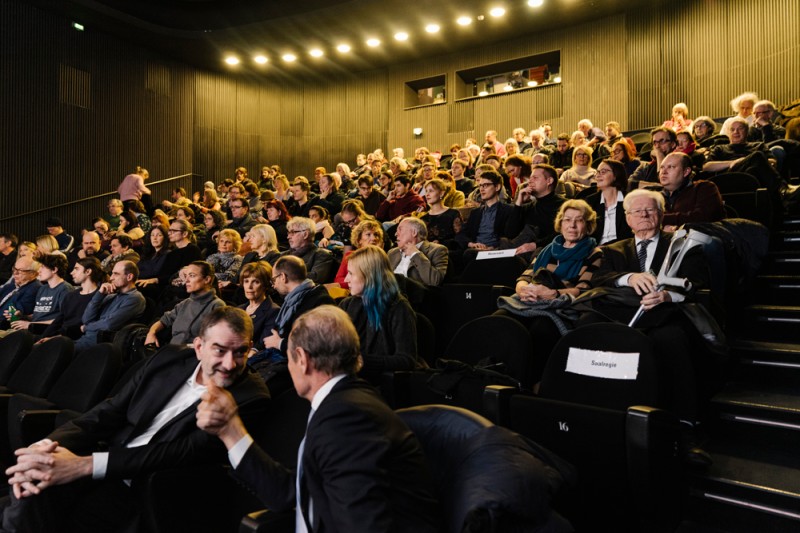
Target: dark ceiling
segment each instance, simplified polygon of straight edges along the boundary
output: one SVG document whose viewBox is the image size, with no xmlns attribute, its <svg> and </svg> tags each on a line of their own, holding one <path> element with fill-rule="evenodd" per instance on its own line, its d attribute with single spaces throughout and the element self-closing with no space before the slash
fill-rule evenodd
<svg viewBox="0 0 800 533">
<path fill-rule="evenodd" d="M 219 71 L 230 70 L 222 61 L 226 54 L 237 54 L 243 61 L 236 69 L 243 72 L 284 73 L 347 71 L 356 72 L 481 46 L 527 35 L 534 40 L 538 32 L 571 26 L 624 11 L 641 0 L 544 0 L 543 7 L 531 8 L 525 0 L 304 0 L 296 3 L 272 0 L 24 0 L 43 9 L 60 13 L 66 18 L 84 25 L 87 31 L 106 32 L 155 50 L 162 54 L 198 67 Z M 266 66 L 255 65 L 250 58 L 257 53 L 265 54 L 270 60 Z M 465 14 L 473 16 L 473 24 L 464 27 L 457 25 L 454 19 Z M 287 65 L 279 57 L 286 52 L 292 52 L 299 58 L 295 64 Z M 439 23 L 442 31 L 431 36 L 423 28 L 431 22 Z M 506 8 L 504 17 L 494 18 L 488 13 L 495 5 Z M 408 42 L 397 42 L 392 35 L 402 29 L 410 34 Z M 311 58 L 307 51 L 317 46 L 326 53 L 323 58 Z M 347 55 L 334 48 L 341 42 L 348 42 L 353 48 Z M 369 48 L 364 41 L 375 36 L 383 42 L 378 48 Z"/>
</svg>

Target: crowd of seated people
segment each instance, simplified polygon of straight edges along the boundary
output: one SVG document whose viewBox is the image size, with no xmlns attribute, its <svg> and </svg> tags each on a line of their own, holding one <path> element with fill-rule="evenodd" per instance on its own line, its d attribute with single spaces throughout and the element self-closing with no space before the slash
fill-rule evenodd
<svg viewBox="0 0 800 533">
<path fill-rule="evenodd" d="M 611 318 L 627 321 L 641 305 L 647 312 L 640 326 L 657 346 L 665 401 L 689 426 L 699 421 L 709 386 L 697 332 L 678 308 L 699 289 L 710 286 L 710 273 L 702 254 L 690 255 L 681 274 L 692 280 L 693 291 L 661 290 L 654 279 L 673 233 L 685 223 L 720 221 L 726 214 L 717 185 L 703 178 L 720 171 L 745 170 L 767 186 L 777 201 L 789 190 L 784 170 L 797 152 L 779 138 L 786 133 L 772 122 L 775 105 L 752 97 L 752 105 L 740 97 L 726 135 L 714 135 L 718 125 L 707 117 L 690 118 L 686 105 L 676 104 L 670 120 L 652 130 L 650 146 L 634 145 L 615 120 L 606 122 L 604 131 L 583 119 L 574 133 L 516 128 L 504 144 L 491 129 L 480 143 L 474 139 L 450 147 L 450 157 L 419 147 L 410 161 L 399 148 L 388 159 L 381 149 L 356 156 L 355 165 L 337 164 L 335 173 L 316 167 L 312 179 L 285 176 L 278 165 L 264 167 L 255 182 L 247 178 L 247 169 L 238 167 L 233 178 L 208 183 L 195 195 L 176 187 L 167 200 L 155 199 L 144 184 L 148 171 L 139 168 L 120 185 L 121 199 L 111 199 L 104 214 L 89 222 L 77 241 L 64 231 L 64 220 L 48 219 L 45 235 L 27 244 L 10 232 L 0 233 L 0 332 L 28 329 L 41 342 L 60 334 L 74 339 L 80 352 L 130 323 L 145 323 L 144 344 L 154 351 L 169 345 L 196 344 L 205 317 L 226 305 L 237 306 L 253 319 L 251 361 L 260 365 L 287 361 L 292 327 L 306 311 L 337 302 L 353 325 L 361 345 L 360 375 L 377 383 L 384 372 L 425 368 L 417 347 L 417 317 L 405 290 L 412 285 L 431 287 L 457 281 L 463 270 L 482 253 L 501 249 L 521 257 L 528 266 L 518 277 L 513 295 L 497 311 L 521 321 L 534 337 L 536 372 L 540 375 L 550 351 L 565 331 L 584 323 Z M 626 290 L 635 295 L 624 302 L 593 300 L 594 310 L 571 320 L 553 319 L 548 310 L 568 306 L 597 287 Z M 688 437 L 682 447 L 701 463 L 707 459 Z M 83 221 L 67 221 L 71 230 Z"/>
</svg>

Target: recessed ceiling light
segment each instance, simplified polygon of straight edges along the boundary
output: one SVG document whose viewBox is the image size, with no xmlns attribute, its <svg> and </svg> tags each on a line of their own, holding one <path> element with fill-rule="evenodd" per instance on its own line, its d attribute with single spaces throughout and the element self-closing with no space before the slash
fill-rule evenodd
<svg viewBox="0 0 800 533">
<path fill-rule="evenodd" d="M 316 58 L 322 57 L 325 53 L 320 49 L 313 49 L 309 51 L 309 55 Z"/>
<path fill-rule="evenodd" d="M 268 62 L 268 58 L 266 56 L 262 55 L 258 55 L 253 58 L 255 62 L 262 65 L 267 63 Z"/>
<path fill-rule="evenodd" d="M 561 81 L 562 81 L 560 76 L 556 76 L 553 80 L 554 83 L 561 83 Z"/>
<path fill-rule="evenodd" d="M 528 87 L 536 87 L 538 84 L 538 82 L 534 80 L 530 80 L 532 81 L 528 81 L 527 84 Z"/>
<path fill-rule="evenodd" d="M 484 90 L 485 91 L 480 91 L 478 94 L 478 96 L 482 96 L 481 97 L 489 95 L 488 94 L 488 92 Z"/>
<path fill-rule="evenodd" d="M 503 91 L 507 91 L 505 92 L 511 91 L 513 90 L 513 86 L 511 84 L 507 84 L 503 87 Z"/>
<path fill-rule="evenodd" d="M 506 10 L 502 7 L 495 7 L 490 10 L 490 15 L 494 17 L 500 17 L 504 15 Z"/>
<path fill-rule="evenodd" d="M 425 27 L 426 32 L 431 33 L 436 33 L 440 31 L 440 27 L 438 24 L 433 23 L 429 24 Z"/>
<path fill-rule="evenodd" d="M 472 23 L 472 18 L 468 16 L 460 16 L 456 21 L 459 25 L 464 26 L 466 26 Z"/>
<path fill-rule="evenodd" d="M 404 41 L 408 40 L 409 36 L 407 32 L 404 32 L 400 31 L 402 32 L 397 32 L 394 36 L 395 39 L 399 41 Z"/>
<path fill-rule="evenodd" d="M 294 62 L 297 58 L 294 54 L 290 53 L 287 53 L 282 56 L 282 59 L 286 62 Z"/>
<path fill-rule="evenodd" d="M 528 0 L 528 5 L 531 7 L 540 7 L 543 5 L 544 1 L 545 0 Z"/>
<path fill-rule="evenodd" d="M 342 43 L 337 46 L 337 50 L 342 53 L 346 53 L 350 51 L 352 47 L 348 44 Z"/>
<path fill-rule="evenodd" d="M 371 38 L 366 41 L 367 45 L 371 47 L 375 47 L 380 46 L 381 42 L 379 39 L 375 38 Z"/>
<path fill-rule="evenodd" d="M 80 31 L 84 31 L 85 29 L 84 25 L 77 22 L 72 22 L 72 26 L 75 30 Z"/>
<path fill-rule="evenodd" d="M 239 58 L 234 56 L 229 56 L 225 58 L 225 62 L 229 65 L 233 66 L 234 65 L 238 65 L 240 62 Z"/>
</svg>

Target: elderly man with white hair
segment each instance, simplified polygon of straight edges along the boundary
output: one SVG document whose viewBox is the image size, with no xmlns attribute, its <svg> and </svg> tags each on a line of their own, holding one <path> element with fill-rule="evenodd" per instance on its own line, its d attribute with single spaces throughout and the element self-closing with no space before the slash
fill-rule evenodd
<svg viewBox="0 0 800 533">
<path fill-rule="evenodd" d="M 448 268 L 449 254 L 446 246 L 427 241 L 427 228 L 425 222 L 417 218 L 409 217 L 404 219 L 399 223 L 397 231 L 397 247 L 389 250 L 388 254 L 392 270 L 397 274 L 401 274 L 409 278 L 427 285 L 436 286 L 440 285 L 444 279 Z"/>
<path fill-rule="evenodd" d="M 282 253 L 281 256 L 296 256 L 303 260 L 306 266 L 308 279 L 320 284 L 331 282 L 335 273 L 335 263 L 332 253 L 325 249 L 317 247 L 314 243 L 314 239 L 316 232 L 316 225 L 311 219 L 303 217 L 293 217 L 286 224 L 290 249 Z"/>
</svg>

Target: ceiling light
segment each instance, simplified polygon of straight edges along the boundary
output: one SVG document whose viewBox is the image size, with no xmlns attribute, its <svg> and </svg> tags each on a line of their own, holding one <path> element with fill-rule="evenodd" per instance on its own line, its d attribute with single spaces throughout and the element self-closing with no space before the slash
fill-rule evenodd
<svg viewBox="0 0 800 533">
<path fill-rule="evenodd" d="M 282 59 L 286 62 L 294 62 L 297 58 L 294 54 L 290 53 L 287 53 L 282 56 Z"/>
<path fill-rule="evenodd" d="M 234 66 L 234 65 L 238 65 L 240 62 L 239 58 L 234 56 L 227 56 L 224 61 L 229 65 Z"/>
<path fill-rule="evenodd" d="M 554 83 L 561 83 L 561 81 L 562 81 L 560 76 L 556 76 L 553 80 Z"/>
<path fill-rule="evenodd" d="M 460 25 L 462 26 L 466 26 L 472 23 L 472 18 L 468 16 L 463 16 L 458 18 L 456 22 Z"/>
<path fill-rule="evenodd" d="M 487 96 L 489 93 L 487 91 L 483 90 L 478 93 L 478 96 L 482 96 L 480 97 Z"/>
<path fill-rule="evenodd" d="M 543 5 L 544 1 L 545 0 L 528 0 L 528 5 L 531 7 L 540 7 Z"/>
<path fill-rule="evenodd" d="M 527 86 L 530 87 L 536 87 L 538 84 L 538 82 L 534 80 L 530 80 L 532 81 L 528 81 Z"/>
<path fill-rule="evenodd" d="M 371 47 L 375 47 L 380 46 L 381 42 L 379 39 L 375 38 L 371 38 L 366 41 L 367 45 Z"/>
<path fill-rule="evenodd" d="M 503 87 L 503 91 L 508 92 L 513 90 L 513 86 L 511 84 L 507 84 Z"/>
<path fill-rule="evenodd" d="M 85 29 L 84 25 L 77 22 L 73 22 L 72 25 L 73 28 L 78 31 L 84 31 Z"/>
<path fill-rule="evenodd" d="M 426 32 L 431 33 L 436 33 L 440 31 L 440 27 L 438 24 L 432 23 L 433 24 L 428 24 L 425 28 Z"/>
<path fill-rule="evenodd" d="M 325 53 L 320 49 L 313 49 L 309 51 L 309 55 L 316 58 L 322 57 Z"/>
<path fill-rule="evenodd" d="M 490 15 L 493 17 L 500 17 L 504 15 L 506 10 L 502 7 L 495 7 L 490 10 Z"/>
<path fill-rule="evenodd" d="M 257 63 L 262 65 L 267 63 L 268 62 L 268 58 L 266 56 L 262 55 L 258 55 L 254 57 L 254 61 Z"/>
<path fill-rule="evenodd" d="M 404 41 L 408 40 L 409 36 L 407 32 L 402 32 L 402 31 L 395 34 L 394 37 L 397 41 Z"/>
<path fill-rule="evenodd" d="M 337 50 L 342 53 L 346 53 L 350 51 L 352 47 L 348 44 L 342 43 L 337 46 Z"/>
</svg>

